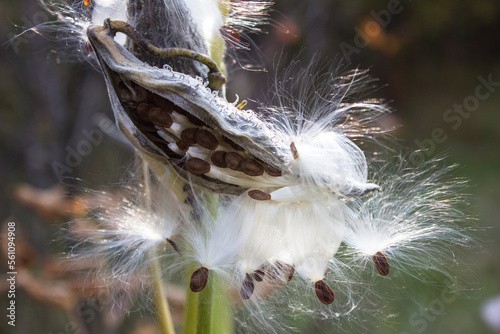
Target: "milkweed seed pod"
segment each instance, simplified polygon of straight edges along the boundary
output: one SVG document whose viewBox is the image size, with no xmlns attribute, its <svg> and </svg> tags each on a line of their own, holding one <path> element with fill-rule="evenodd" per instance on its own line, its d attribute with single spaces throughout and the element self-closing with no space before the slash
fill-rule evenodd
<svg viewBox="0 0 500 334">
<path fill-rule="evenodd" d="M 218 92 L 206 87 L 202 79 L 197 79 L 168 67 L 158 68 L 142 62 L 113 39 L 118 22 L 107 20 L 104 26 L 92 26 L 88 28 L 88 36 L 103 69 L 114 112 L 121 129 L 137 149 L 158 161 L 173 166 L 181 176 L 210 191 L 225 194 L 238 194 L 255 187 L 248 195 L 257 200 L 272 199 L 272 195 L 261 192 L 262 188 L 272 190 L 277 201 L 298 200 L 297 194 L 310 196 L 302 184 L 313 184 L 325 191 L 347 196 L 359 196 L 378 187 L 366 182 L 366 162 L 362 151 L 346 137 L 331 129 L 326 128 L 324 122 L 311 124 L 309 130 L 302 126 L 298 134 L 296 129 L 282 128 L 262 119 L 253 111 L 240 109 L 218 96 Z M 348 105 L 336 112 L 341 113 L 356 106 Z"/>
</svg>

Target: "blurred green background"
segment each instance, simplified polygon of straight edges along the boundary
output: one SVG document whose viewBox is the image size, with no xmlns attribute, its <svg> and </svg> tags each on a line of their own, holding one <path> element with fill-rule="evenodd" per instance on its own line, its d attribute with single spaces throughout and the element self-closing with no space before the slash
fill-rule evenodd
<svg viewBox="0 0 500 334">
<path fill-rule="evenodd" d="M 470 179 L 472 200 L 471 212 L 486 231 L 481 237 L 484 251 L 468 255 L 472 272 L 469 276 L 470 291 L 437 310 L 433 307 L 441 292 L 440 287 L 405 287 L 416 298 L 396 300 L 388 307 L 389 320 L 371 320 L 359 330 L 368 333 L 495 333 L 481 318 L 481 309 L 486 300 L 500 295 L 500 232 L 498 220 L 500 216 L 500 33 L 500 6 L 496 0 L 390 1 L 277 0 L 265 33 L 252 38 L 261 51 L 251 53 L 251 57 L 269 69 L 278 54 L 297 55 L 306 63 L 315 53 L 332 58 L 347 56 L 351 67 L 370 68 L 372 76 L 379 78 L 381 87 L 377 95 L 388 100 L 395 111 L 389 121 L 401 124 L 396 134 L 403 145 L 411 149 L 428 148 L 420 155 L 427 158 L 446 152 L 448 164 L 459 163 L 462 167 L 456 174 Z M 34 271 L 42 271 L 40 263 L 63 250 L 60 244 L 50 243 L 57 235 L 60 225 L 48 223 L 32 210 L 15 200 L 15 188 L 24 182 L 38 188 L 51 188 L 61 181 L 54 169 L 54 162 L 64 163 L 69 150 L 76 148 L 89 131 L 98 129 L 104 136 L 103 142 L 93 146 L 77 164 L 63 173 L 66 190 L 71 193 L 82 187 L 95 187 L 116 182 L 133 160 L 131 151 L 121 140 L 118 133 L 104 126 L 112 116 L 102 78 L 85 60 L 85 52 L 62 52 L 60 46 L 65 43 L 62 35 L 29 32 L 10 42 L 12 37 L 27 28 L 54 19 L 34 0 L 0 1 L 0 184 L 0 220 L 15 221 L 36 252 Z M 67 326 L 68 316 L 59 309 L 36 302 L 21 290 L 17 291 L 18 324 L 13 332 L 2 314 L 1 333 L 73 333 Z M 268 80 L 264 72 L 249 72 L 234 66 L 229 90 L 244 98 L 259 99 L 265 91 Z M 6 291 L 2 290 L 0 299 L 3 310 L 7 302 Z M 0 276 L 6 272 L 2 259 Z"/>
</svg>

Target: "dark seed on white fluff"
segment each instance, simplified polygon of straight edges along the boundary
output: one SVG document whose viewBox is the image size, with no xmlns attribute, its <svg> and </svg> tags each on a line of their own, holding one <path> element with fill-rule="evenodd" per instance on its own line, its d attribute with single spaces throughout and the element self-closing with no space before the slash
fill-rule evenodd
<svg viewBox="0 0 500 334">
<path fill-rule="evenodd" d="M 195 133 L 195 137 L 196 143 L 203 147 L 211 150 L 215 150 L 218 147 L 219 143 L 216 137 L 209 131 L 205 129 L 200 129 Z"/>
<path fill-rule="evenodd" d="M 210 164 L 207 162 L 203 160 L 198 158 L 192 157 L 187 160 L 185 166 L 188 171 L 196 175 L 202 175 L 209 172 L 210 170 Z"/>
<path fill-rule="evenodd" d="M 244 173 L 250 176 L 259 176 L 264 174 L 264 167 L 256 161 L 253 159 L 248 158 L 241 161 L 241 168 Z"/>
<path fill-rule="evenodd" d="M 270 175 L 271 176 L 277 177 L 282 176 L 282 172 L 279 169 L 269 165 L 266 165 L 265 168 L 266 173 Z"/>
<path fill-rule="evenodd" d="M 225 160 L 226 152 L 224 151 L 216 151 L 212 154 L 211 159 L 212 162 L 216 167 L 225 168 L 227 167 Z"/>
<path fill-rule="evenodd" d="M 240 290 L 240 294 L 243 300 L 244 299 L 245 300 L 250 298 L 253 293 L 254 289 L 254 284 L 253 279 L 251 275 L 247 273 Z"/>
<path fill-rule="evenodd" d="M 181 140 L 182 141 L 177 141 L 176 144 L 177 148 L 181 151 L 185 153 L 186 152 L 189 150 L 189 145 L 185 142 Z"/>
<path fill-rule="evenodd" d="M 248 192 L 248 195 L 253 199 L 261 201 L 268 200 L 272 199 L 270 198 L 272 197 L 268 194 L 262 191 L 258 190 L 252 190 Z"/>
<path fill-rule="evenodd" d="M 331 304 L 334 300 L 334 294 L 332 290 L 327 284 L 324 280 L 320 280 L 316 282 L 315 283 L 315 289 L 316 295 L 320 301 L 321 302 L 326 305 Z"/>
<path fill-rule="evenodd" d="M 198 132 L 198 128 L 186 128 L 188 129 L 184 129 L 181 133 L 181 139 L 189 145 L 193 145 L 196 144 L 196 133 Z"/>
<path fill-rule="evenodd" d="M 173 240 L 169 239 L 167 239 L 167 241 L 179 255 L 183 255 L 182 254 L 179 249 L 177 245 Z"/>
<path fill-rule="evenodd" d="M 261 269 L 256 269 L 252 274 L 253 279 L 258 282 L 261 282 L 263 279 L 265 275 L 265 272 Z"/>
<path fill-rule="evenodd" d="M 290 148 L 294 159 L 297 159 L 299 155 L 298 156 L 298 151 L 293 141 L 290 145 Z"/>
<path fill-rule="evenodd" d="M 195 292 L 199 292 L 203 290 L 208 282 L 209 272 L 209 270 L 205 267 L 201 267 L 196 270 L 195 270 L 191 276 L 190 283 L 190 287 L 191 291 Z"/>
<path fill-rule="evenodd" d="M 279 261 L 277 261 L 269 268 L 268 272 L 268 276 L 269 275 L 271 279 L 278 279 L 283 273 L 283 269 L 285 265 Z"/>
<path fill-rule="evenodd" d="M 388 260 L 384 253 L 380 252 L 378 252 L 374 255 L 373 260 L 378 271 L 381 275 L 385 276 L 389 274 L 389 267 Z"/>
<path fill-rule="evenodd" d="M 168 128 L 173 124 L 173 121 L 171 117 L 165 110 L 158 108 L 152 108 L 149 112 L 149 118 L 153 124 L 154 124 L 161 127 Z"/>
<path fill-rule="evenodd" d="M 233 170 L 239 170 L 240 168 L 241 161 L 243 160 L 243 157 L 237 153 L 233 152 L 228 152 L 225 157 L 225 162 L 227 167 Z"/>
<path fill-rule="evenodd" d="M 290 268 L 290 272 L 288 276 L 287 283 L 288 283 L 292 280 L 295 273 L 295 269 L 292 265 Z"/>
</svg>

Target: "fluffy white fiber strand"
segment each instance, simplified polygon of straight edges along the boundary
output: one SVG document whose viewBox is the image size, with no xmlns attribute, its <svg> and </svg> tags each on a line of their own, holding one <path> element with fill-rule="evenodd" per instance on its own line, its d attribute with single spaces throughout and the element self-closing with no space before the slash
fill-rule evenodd
<svg viewBox="0 0 500 334">
<path fill-rule="evenodd" d="M 359 196 L 378 187 L 367 180 L 368 169 L 365 154 L 352 139 L 374 140 L 374 136 L 383 131 L 376 127 L 376 120 L 385 114 L 388 110 L 379 100 L 358 100 L 360 95 L 366 94 L 372 81 L 365 71 L 354 70 L 342 75 L 331 65 L 323 65 L 321 59 L 314 59 L 309 66 L 301 67 L 296 63 L 292 63 L 275 81 L 273 94 L 270 102 L 274 107 L 262 107 L 266 112 L 267 120 L 276 127 L 280 141 L 293 143 L 298 155 L 284 169 L 298 178 L 298 184 L 303 186 L 294 189 L 298 196 L 302 192 L 302 198 L 308 198 L 307 189 L 314 189 L 325 194 L 332 193 L 343 196 Z M 293 201 L 288 190 L 278 190 L 271 198 L 283 201 Z M 326 67 L 326 74 L 318 74 L 318 71 L 325 71 Z"/>
<path fill-rule="evenodd" d="M 309 187 L 319 187 L 321 190 L 333 192 L 340 195 L 356 192 L 358 188 L 364 189 L 374 185 L 367 185 L 367 166 L 365 157 L 362 151 L 350 140 L 346 137 L 333 131 L 324 131 L 306 131 L 302 133 L 293 141 L 298 153 L 298 158 L 292 161 L 291 167 L 291 171 L 299 176 L 302 182 L 306 183 Z"/>
<path fill-rule="evenodd" d="M 462 179 L 455 179 L 450 176 L 452 167 L 443 167 L 443 161 L 433 160 L 413 169 L 405 162 L 400 162 L 399 167 L 387 166 L 374 176 L 381 187 L 381 191 L 359 200 L 355 205 L 356 218 L 350 219 L 346 233 L 345 243 L 352 248 L 353 262 L 366 263 L 379 251 L 383 252 L 388 258 L 390 265 L 400 270 L 412 272 L 414 270 L 431 269 L 452 276 L 451 268 L 454 264 L 454 251 L 471 243 L 463 229 L 458 228 L 458 224 L 465 222 L 469 219 L 460 209 L 467 205 L 466 197 L 462 192 L 466 182 Z"/>
<path fill-rule="evenodd" d="M 105 19 L 110 18 L 113 20 L 127 21 L 127 1 L 119 0 L 98 0 L 93 2 L 92 20 L 92 24 L 98 25 L 102 25 Z"/>
<path fill-rule="evenodd" d="M 69 236 L 77 242 L 69 256 L 74 261 L 89 259 L 95 264 L 95 275 L 111 287 L 121 284 L 126 284 L 135 279 L 144 279 L 148 277 L 150 263 L 157 256 L 169 256 L 177 253 L 171 245 L 172 239 L 179 231 L 181 224 L 187 220 L 181 204 L 174 195 L 159 184 L 155 184 L 151 189 L 150 195 L 145 195 L 144 189 L 137 185 L 122 187 L 119 191 L 96 193 L 96 205 L 87 220 L 88 230 L 82 229 L 80 225 L 76 226 L 78 233 Z M 161 255 L 154 255 L 159 248 Z"/>
<path fill-rule="evenodd" d="M 345 228 L 344 216 L 342 210 L 342 203 L 330 200 L 329 202 L 303 202 L 295 204 L 290 204 L 286 214 L 282 219 L 286 219 L 287 223 L 286 228 L 287 233 L 286 238 L 291 256 L 292 262 L 298 274 L 311 282 L 315 282 L 324 279 L 328 266 L 329 261 L 334 257 L 342 241 Z"/>
<path fill-rule="evenodd" d="M 217 218 L 215 220 L 208 211 L 204 210 L 201 225 L 193 222 L 183 230 L 183 237 L 185 246 L 189 251 L 187 255 L 195 262 L 211 270 L 219 271 L 221 273 L 228 273 L 233 271 L 236 261 L 236 257 L 240 251 L 245 239 L 248 237 L 249 227 L 245 220 L 249 218 L 244 215 L 245 211 L 236 210 L 222 206 L 219 210 Z"/>
<path fill-rule="evenodd" d="M 262 202 L 251 199 L 248 195 L 244 194 L 238 201 L 237 205 L 250 229 L 248 236 L 238 256 L 239 265 L 243 273 L 251 273 L 263 266 L 276 261 L 280 261 L 292 265 L 286 242 L 286 210 L 278 203 L 267 201 Z"/>
<path fill-rule="evenodd" d="M 202 36 L 206 44 L 207 49 L 211 50 L 211 45 L 215 39 L 215 38 L 220 36 L 220 29 L 224 23 L 224 17 L 223 17 L 220 9 L 221 1 L 217 0 L 184 0 L 191 14 L 193 20 L 199 32 Z"/>
</svg>

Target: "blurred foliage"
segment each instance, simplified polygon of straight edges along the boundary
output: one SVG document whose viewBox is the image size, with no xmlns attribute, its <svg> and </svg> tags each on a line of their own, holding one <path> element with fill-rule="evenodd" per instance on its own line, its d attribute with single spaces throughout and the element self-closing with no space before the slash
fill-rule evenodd
<svg viewBox="0 0 500 334">
<path fill-rule="evenodd" d="M 371 319 L 360 326 L 363 333 L 492 333 L 480 317 L 481 307 L 485 300 L 500 294 L 500 233 L 498 219 L 500 215 L 500 155 L 497 150 L 500 139 L 500 95 L 498 87 L 467 116 L 455 130 L 443 117 L 446 111 L 475 93 L 479 75 L 500 83 L 500 45 L 497 34 L 500 29 L 500 8 L 496 0 L 388 1 L 276 0 L 268 33 L 251 37 L 261 51 L 235 57 L 242 63 L 248 57 L 265 68 L 272 68 L 280 55 L 300 57 L 305 63 L 316 53 L 332 58 L 341 57 L 346 43 L 357 48 L 358 52 L 352 54 L 350 67 L 370 68 L 382 87 L 377 94 L 387 100 L 396 111 L 390 116 L 402 126 L 396 134 L 409 149 L 418 149 L 417 143 L 432 138 L 433 129 L 441 128 L 447 138 L 436 144 L 435 149 L 423 154 L 430 156 L 446 152 L 450 163 L 459 162 L 462 166 L 458 173 L 471 179 L 472 213 L 486 229 L 483 237 L 485 252 L 468 254 L 468 260 L 474 273 L 469 276 L 468 292 L 446 304 L 443 310 L 436 313 L 432 306 L 443 290 L 439 287 L 424 288 L 415 282 L 401 282 L 408 297 L 392 301 L 387 310 L 392 315 L 389 320 Z M 13 36 L 51 17 L 34 0 L 1 1 L 0 48 L 0 156 L 0 219 L 16 221 L 36 251 L 39 263 L 64 250 L 64 244 L 51 242 L 58 230 L 57 226 L 45 224 L 41 217 L 13 199 L 13 189 L 21 183 L 28 183 L 39 188 L 49 188 L 60 183 L 53 167 L 53 162 L 64 162 L 70 149 L 75 149 L 85 137 L 84 132 L 99 129 L 99 121 L 112 118 L 103 80 L 87 63 L 63 61 L 68 58 L 55 48 L 55 34 L 29 32 L 12 41 Z M 101 129 L 104 139 L 69 172 L 63 175 L 67 191 L 117 182 L 133 160 L 130 150 L 114 131 L 110 137 Z M 18 326 L 13 333 L 67 333 L 68 315 L 56 307 L 43 307 L 33 302 L 26 293 L 18 291 Z M 236 91 L 240 97 L 258 100 L 264 96 L 269 83 L 264 71 L 246 71 L 236 64 L 231 68 L 229 99 Z M 376 16 L 396 2 L 399 11 L 373 31 Z M 364 47 L 356 47 L 357 30 L 372 34 Z M 13 332 L 3 320 L 0 324 L 0 332 Z M 325 333 L 338 332 L 334 329 L 322 328 Z M 3 294 L 0 299 L 3 306 L 6 299 Z"/>
</svg>

